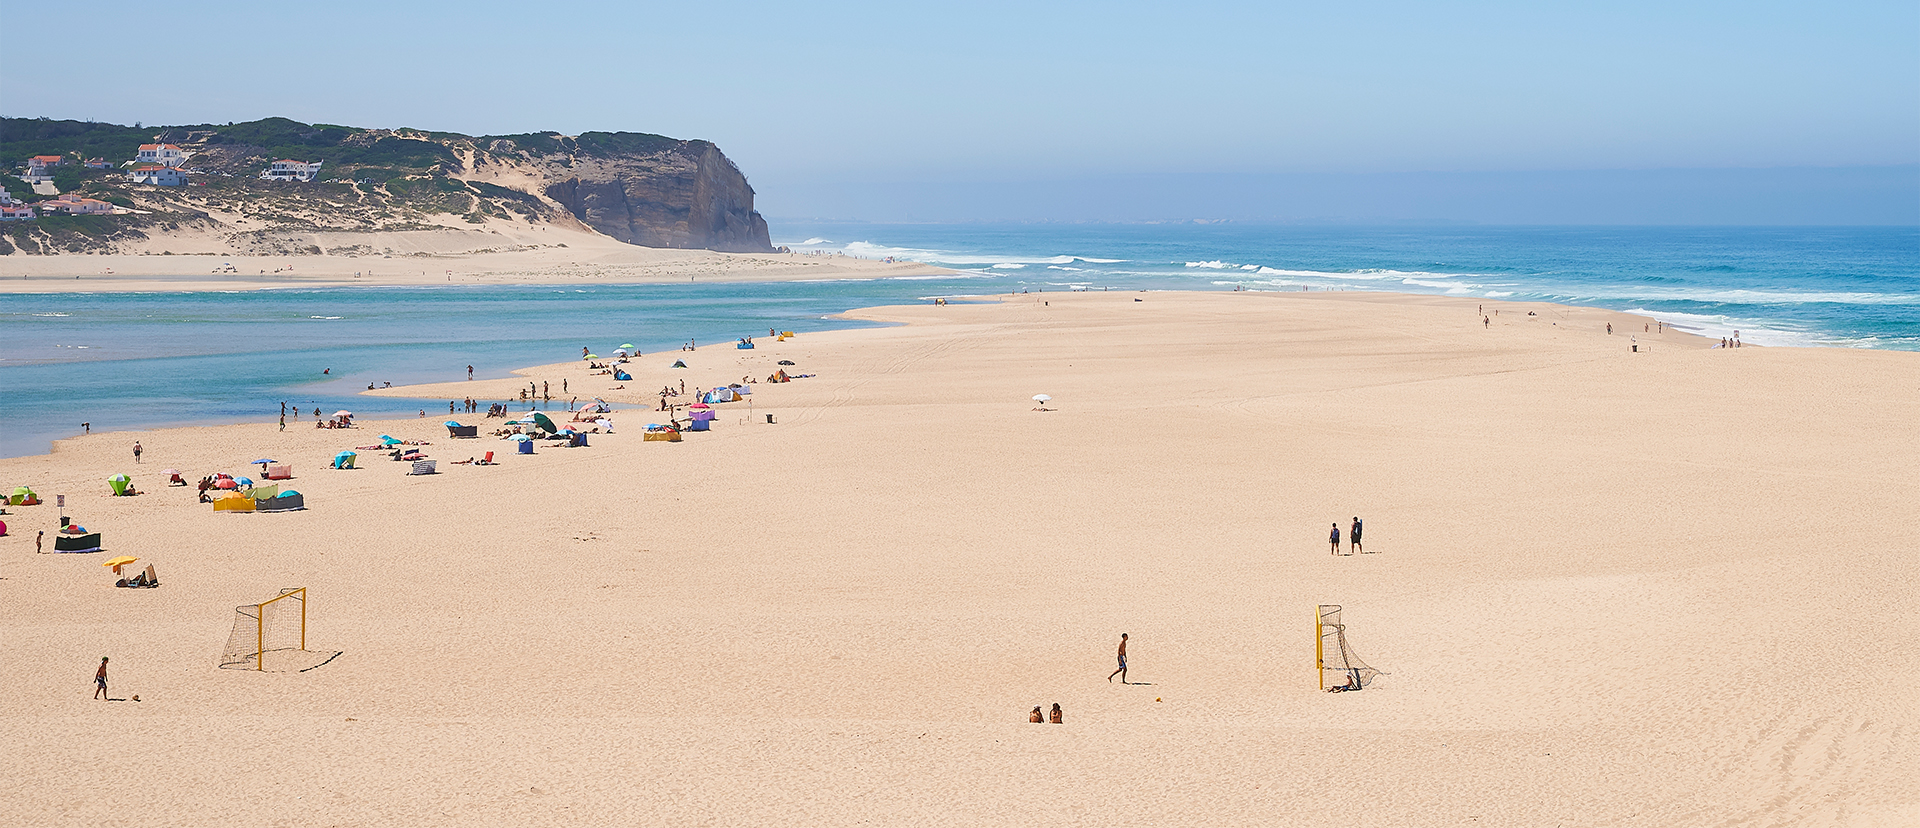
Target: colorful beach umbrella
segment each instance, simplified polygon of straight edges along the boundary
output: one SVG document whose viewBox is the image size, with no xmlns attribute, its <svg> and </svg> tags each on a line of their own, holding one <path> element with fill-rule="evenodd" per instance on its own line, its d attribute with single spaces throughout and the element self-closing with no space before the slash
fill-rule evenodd
<svg viewBox="0 0 1920 828">
<path fill-rule="evenodd" d="M 337 418 L 342 417 L 352 417 L 354 412 L 343 410 L 334 412 L 332 416 Z"/>
<path fill-rule="evenodd" d="M 223 477 L 215 482 L 214 487 L 221 489 L 232 489 L 237 488 L 238 484 L 231 478 Z"/>
</svg>

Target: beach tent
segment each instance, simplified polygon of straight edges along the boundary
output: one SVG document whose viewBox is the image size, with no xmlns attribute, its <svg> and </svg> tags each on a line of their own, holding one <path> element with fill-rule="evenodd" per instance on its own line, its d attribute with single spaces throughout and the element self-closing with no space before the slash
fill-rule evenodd
<svg viewBox="0 0 1920 828">
<path fill-rule="evenodd" d="M 396 445 L 402 443 L 403 441 L 390 435 L 382 434 L 379 438 L 382 445 L 389 446 Z"/>
<path fill-rule="evenodd" d="M 54 551 L 58 553 L 87 553 L 98 552 L 102 550 L 101 539 L 101 533 L 75 534 L 60 532 L 55 535 L 54 542 Z"/>
<path fill-rule="evenodd" d="M 597 425 L 608 433 L 612 433 L 613 429 L 613 420 L 603 417 L 594 421 L 596 426 Z"/>
<path fill-rule="evenodd" d="M 107 479 L 114 494 L 117 496 L 125 495 L 131 483 L 130 478 L 124 474 L 116 474 Z"/>
<path fill-rule="evenodd" d="M 616 381 L 632 381 L 632 376 L 623 370 L 615 369 L 613 377 Z"/>
<path fill-rule="evenodd" d="M 683 369 L 688 367 L 683 360 L 676 360 L 671 367 L 672 368 Z"/>
<path fill-rule="evenodd" d="M 304 510 L 304 498 L 299 492 L 290 490 L 271 498 L 256 501 L 256 511 L 270 512 Z"/>
<path fill-rule="evenodd" d="M 38 502 L 37 496 L 29 487 L 21 486 L 14 489 L 10 497 L 8 498 L 10 505 L 32 505 Z"/>
<path fill-rule="evenodd" d="M 336 469 L 349 469 L 354 468 L 355 459 L 357 458 L 357 452 L 353 451 L 342 451 L 335 455 L 333 462 L 332 467 Z"/>
</svg>

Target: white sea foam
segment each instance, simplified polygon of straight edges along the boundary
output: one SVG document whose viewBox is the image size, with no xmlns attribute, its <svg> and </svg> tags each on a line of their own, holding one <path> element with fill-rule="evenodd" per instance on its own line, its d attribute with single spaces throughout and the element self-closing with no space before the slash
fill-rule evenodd
<svg viewBox="0 0 1920 828">
<path fill-rule="evenodd" d="M 31 316 L 49 318 L 59 318 L 70 317 L 72 314 L 61 312 L 45 312 L 41 313 L 33 313 Z"/>
<path fill-rule="evenodd" d="M 817 237 L 813 237 L 797 243 L 801 245 L 812 246 L 822 245 L 831 243 L 831 241 L 827 239 Z"/>
<path fill-rule="evenodd" d="M 1190 268 L 1215 269 L 1223 269 L 1238 268 L 1239 265 L 1218 260 L 1211 261 L 1185 262 L 1185 267 Z"/>
<path fill-rule="evenodd" d="M 331 320 L 338 320 L 344 318 L 339 316 L 309 316 L 308 319 Z"/>
<path fill-rule="evenodd" d="M 1501 298 L 1514 295 L 1515 291 L 1493 291 L 1485 291 L 1484 296 L 1488 298 Z"/>
<path fill-rule="evenodd" d="M 999 263 L 992 265 L 992 268 L 997 269 L 1022 269 L 1028 266 L 1022 263 Z"/>
</svg>

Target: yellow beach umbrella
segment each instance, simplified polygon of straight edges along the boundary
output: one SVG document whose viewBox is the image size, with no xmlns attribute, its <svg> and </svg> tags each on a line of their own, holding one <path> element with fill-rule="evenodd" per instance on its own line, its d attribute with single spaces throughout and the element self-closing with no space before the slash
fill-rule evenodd
<svg viewBox="0 0 1920 828">
<path fill-rule="evenodd" d="M 122 565 L 134 562 L 138 560 L 135 556 L 117 556 L 101 564 L 106 567 L 111 567 L 116 575 L 120 573 L 120 568 Z"/>
</svg>

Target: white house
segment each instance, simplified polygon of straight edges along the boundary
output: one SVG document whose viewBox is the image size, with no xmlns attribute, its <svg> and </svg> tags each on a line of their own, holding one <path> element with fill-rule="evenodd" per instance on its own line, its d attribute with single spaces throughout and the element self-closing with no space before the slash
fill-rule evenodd
<svg viewBox="0 0 1920 828">
<path fill-rule="evenodd" d="M 311 182 L 315 178 L 324 162 L 307 163 L 295 160 L 282 159 L 273 162 L 271 166 L 258 177 L 263 180 Z"/>
<path fill-rule="evenodd" d="M 154 164 L 171 168 L 179 168 L 190 155 L 176 146 L 169 144 L 146 144 L 140 146 L 135 160 L 136 164 Z"/>
<path fill-rule="evenodd" d="M 31 184 L 43 183 L 52 180 L 52 168 L 63 165 L 65 161 L 64 156 L 52 155 L 32 156 L 28 161 L 25 174 L 21 179 Z"/>
<path fill-rule="evenodd" d="M 128 177 L 132 182 L 164 186 L 184 186 L 187 182 L 187 175 L 179 169 L 160 165 L 149 164 L 138 166 L 128 173 Z"/>
<path fill-rule="evenodd" d="M 35 207 L 22 203 L 6 203 L 0 205 L 0 221 L 21 221 L 32 220 L 36 218 Z"/>
</svg>

